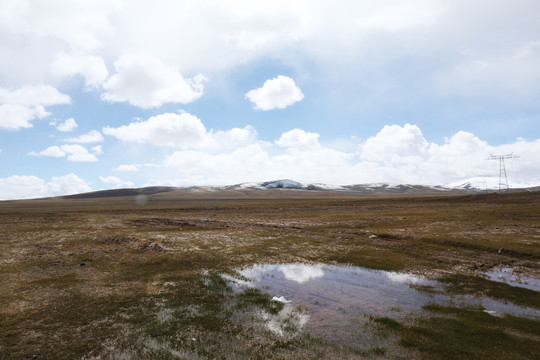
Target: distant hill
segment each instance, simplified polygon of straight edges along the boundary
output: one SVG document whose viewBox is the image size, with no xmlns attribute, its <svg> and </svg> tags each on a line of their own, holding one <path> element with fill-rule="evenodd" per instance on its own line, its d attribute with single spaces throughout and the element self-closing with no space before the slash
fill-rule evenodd
<svg viewBox="0 0 540 360">
<path fill-rule="evenodd" d="M 69 199 L 101 198 L 110 197 L 136 196 L 139 195 L 151 195 L 159 193 L 167 192 L 175 190 L 177 188 L 173 187 L 153 186 L 154 187 L 134 188 L 118 189 L 104 190 L 85 193 L 70 195 L 62 196 L 62 198 Z"/>
<path fill-rule="evenodd" d="M 183 195 L 196 194 L 201 195 L 213 193 L 219 193 L 255 191 L 291 191 L 351 193 L 370 195 L 383 195 L 402 194 L 406 195 L 437 194 L 464 194 L 498 190 L 498 178 L 490 178 L 479 177 L 468 179 L 445 186 L 436 186 L 405 184 L 374 183 L 345 185 L 332 185 L 319 183 L 307 184 L 288 179 L 275 180 L 264 182 L 241 183 L 233 185 L 215 186 L 201 186 L 179 187 L 155 186 L 139 188 L 132 188 L 103 190 L 71 195 L 59 196 L 63 199 L 84 199 L 126 197 L 135 197 L 141 195 L 151 195 L 176 191 L 180 191 Z M 538 191 L 540 186 L 532 184 L 531 186 L 521 186 L 520 190 Z M 511 184 L 511 190 L 515 191 L 518 186 Z"/>
</svg>

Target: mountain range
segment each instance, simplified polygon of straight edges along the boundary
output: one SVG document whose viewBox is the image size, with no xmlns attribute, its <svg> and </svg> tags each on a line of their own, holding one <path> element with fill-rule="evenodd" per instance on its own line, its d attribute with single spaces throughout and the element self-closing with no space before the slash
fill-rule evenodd
<svg viewBox="0 0 540 360">
<path fill-rule="evenodd" d="M 65 198 L 77 199 L 91 198 L 149 195 L 174 191 L 182 191 L 188 193 L 207 193 L 239 191 L 290 190 L 312 192 L 332 192 L 380 195 L 389 194 L 406 194 L 417 195 L 421 194 L 468 193 L 495 192 L 499 190 L 499 183 L 498 178 L 487 178 L 477 177 L 443 186 L 418 185 L 406 184 L 375 183 L 346 185 L 333 185 L 317 183 L 306 184 L 291 180 L 285 179 L 263 182 L 254 182 L 220 186 L 195 186 L 185 187 L 153 186 L 147 187 L 103 190 L 86 193 L 62 196 Z M 511 185 L 511 191 L 519 190 L 534 191 L 540 190 L 540 180 L 537 184 L 528 184 L 520 186 Z M 503 191 L 507 186 L 502 186 Z"/>
</svg>

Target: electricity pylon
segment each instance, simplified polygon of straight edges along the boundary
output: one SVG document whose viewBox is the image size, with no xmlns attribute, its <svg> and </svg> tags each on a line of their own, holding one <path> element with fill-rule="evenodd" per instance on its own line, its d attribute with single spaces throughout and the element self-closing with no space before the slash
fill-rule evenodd
<svg viewBox="0 0 540 360">
<path fill-rule="evenodd" d="M 501 188 L 502 185 L 506 186 L 506 190 L 508 191 L 509 189 L 507 176 L 504 159 L 520 158 L 519 157 L 519 156 L 514 155 L 512 153 L 508 154 L 500 155 L 496 155 L 490 154 L 490 157 L 486 160 L 499 160 L 499 190 L 500 192 Z M 502 183 L 502 181 L 503 175 L 505 179 L 505 183 Z"/>
</svg>

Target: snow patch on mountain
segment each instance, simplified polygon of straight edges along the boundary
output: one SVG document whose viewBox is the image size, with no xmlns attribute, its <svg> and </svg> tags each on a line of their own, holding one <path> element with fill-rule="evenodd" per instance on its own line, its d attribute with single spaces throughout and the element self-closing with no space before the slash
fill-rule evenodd
<svg viewBox="0 0 540 360">
<path fill-rule="evenodd" d="M 286 179 L 282 179 L 284 180 L 279 180 L 267 182 L 265 182 L 261 184 L 262 187 L 268 189 L 274 188 L 295 189 L 305 189 L 308 187 L 307 186 L 301 183 L 292 180 Z"/>
<path fill-rule="evenodd" d="M 505 178 L 499 182 L 499 177 L 493 176 L 488 177 L 478 176 L 477 177 L 473 177 L 448 184 L 447 187 L 455 189 L 474 190 L 486 190 L 484 191 L 493 190 L 506 189 L 507 187 Z M 512 189 L 516 189 L 531 188 L 540 186 L 540 179 L 533 182 L 525 183 L 521 183 L 513 181 L 508 181 L 508 188 Z"/>
</svg>

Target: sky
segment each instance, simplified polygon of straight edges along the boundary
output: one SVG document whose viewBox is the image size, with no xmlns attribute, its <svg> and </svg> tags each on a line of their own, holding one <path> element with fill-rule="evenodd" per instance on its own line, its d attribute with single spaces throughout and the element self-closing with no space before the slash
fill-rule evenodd
<svg viewBox="0 0 540 360">
<path fill-rule="evenodd" d="M 540 3 L 536 0 L 383 0 L 213 1 L 153 0 L 0 0 L 0 199 L 34 198 L 124 187 L 218 185 L 288 179 L 306 183 L 348 184 L 387 183 L 446 185 L 477 177 L 498 177 L 500 162 L 487 160 L 491 154 L 520 156 L 505 162 L 511 187 L 540 183 Z"/>
</svg>

